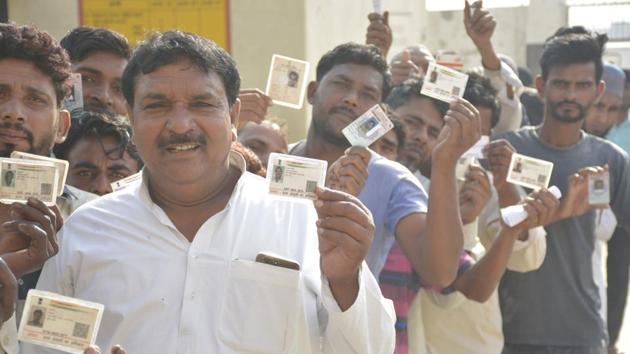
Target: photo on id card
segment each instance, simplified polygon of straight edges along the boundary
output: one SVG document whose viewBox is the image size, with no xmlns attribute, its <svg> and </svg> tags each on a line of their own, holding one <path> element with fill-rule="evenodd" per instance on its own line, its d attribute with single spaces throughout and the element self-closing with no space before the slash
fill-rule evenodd
<svg viewBox="0 0 630 354">
<path fill-rule="evenodd" d="M 83 96 L 82 83 L 82 78 L 81 74 L 77 73 L 71 73 L 69 79 L 71 88 L 68 96 L 64 100 L 63 104 L 64 108 L 70 112 L 80 110 L 84 108 Z"/>
<path fill-rule="evenodd" d="M 271 62 L 265 94 L 271 98 L 275 104 L 301 110 L 308 82 L 308 78 L 310 63 L 300 60 L 274 54 Z"/>
<path fill-rule="evenodd" d="M 389 119 L 383 109 L 382 109 L 378 103 L 356 119 L 341 131 L 352 146 L 358 146 L 367 147 L 369 146 L 393 128 L 393 124 Z"/>
<path fill-rule="evenodd" d="M 544 160 L 538 159 L 515 153 L 513 153 L 510 163 L 506 180 L 511 183 L 535 190 L 543 188 L 547 188 L 550 180 L 553 168 L 553 163 Z"/>
<path fill-rule="evenodd" d="M 327 167 L 327 162 L 322 160 L 312 159 L 276 153 L 272 153 L 269 158 L 269 162 L 267 168 L 267 181 L 269 186 L 268 190 L 270 194 L 283 197 L 309 199 L 313 200 L 317 199 L 315 192 L 316 186 L 324 186 Z"/>
<path fill-rule="evenodd" d="M 83 353 L 86 348 L 95 343 L 104 308 L 102 304 L 85 301 L 49 292 L 32 289 L 28 293 L 18 331 L 18 340 L 70 353 Z"/>
<path fill-rule="evenodd" d="M 17 159 L 11 158 L 0 158 L 0 202 L 7 204 L 16 202 L 21 203 L 25 203 L 31 197 L 38 199 L 48 206 L 55 205 L 58 191 L 59 170 L 53 162 Z"/>
<path fill-rule="evenodd" d="M 421 94 L 449 103 L 455 98 L 459 97 L 459 98 L 463 97 L 464 92 L 468 79 L 468 75 L 444 66 L 431 62 L 430 61 L 427 71 L 421 90 Z"/>
<path fill-rule="evenodd" d="M 592 205 L 602 205 L 610 203 L 610 191 L 609 172 L 605 172 L 595 175 L 589 175 L 588 178 L 589 188 L 588 192 L 589 204 Z"/>
</svg>

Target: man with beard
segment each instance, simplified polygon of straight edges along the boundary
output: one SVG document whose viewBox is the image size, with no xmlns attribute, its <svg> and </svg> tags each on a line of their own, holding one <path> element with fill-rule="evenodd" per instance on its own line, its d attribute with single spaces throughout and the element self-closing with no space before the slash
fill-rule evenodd
<svg viewBox="0 0 630 354">
<path fill-rule="evenodd" d="M 581 130 L 587 111 L 603 91 L 602 72 L 602 46 L 593 35 L 585 33 L 576 33 L 571 29 L 561 29 L 545 43 L 540 61 L 543 75 L 536 78 L 536 87 L 545 103 L 543 122 L 540 127 L 529 127 L 499 136 L 508 140 L 519 153 L 555 163 L 550 184 L 558 186 L 565 196 L 551 222 L 547 226 L 547 257 L 538 271 L 526 273 L 506 272 L 499 288 L 504 326 L 505 354 L 536 353 L 561 353 L 598 354 L 605 353 L 608 339 L 603 320 L 599 314 L 601 300 L 593 278 L 592 259 L 595 241 L 595 209 L 588 202 L 588 177 L 603 172 L 605 164 L 609 166 L 611 207 L 621 225 L 630 224 L 630 168 L 627 154 L 613 144 L 588 134 Z"/>
<path fill-rule="evenodd" d="M 106 111 L 114 114 L 126 116 L 127 112 L 121 88 L 121 77 L 130 55 L 131 49 L 127 40 L 123 35 L 103 28 L 79 27 L 69 32 L 60 42 L 61 46 L 68 52 L 72 65 L 72 72 L 81 74 L 84 103 L 85 110 L 95 110 Z"/>
<path fill-rule="evenodd" d="M 356 118 L 387 96 L 388 86 L 387 64 L 376 47 L 347 43 L 338 46 L 321 58 L 316 68 L 316 81 L 309 84 L 307 97 L 312 106 L 312 122 L 308 131 L 307 139 L 299 142 L 290 149 L 291 154 L 327 160 L 329 164 L 329 180 L 331 186 L 358 196 L 370 210 L 375 221 L 375 238 L 367 259 L 370 269 L 378 277 L 394 241 L 398 242 L 420 276 L 429 284 L 445 287 L 455 279 L 458 263 L 458 258 L 462 248 L 462 227 L 458 208 L 453 209 L 458 200 L 455 185 L 455 164 L 459 156 L 477 141 L 480 135 L 479 112 L 465 100 L 454 100 L 444 118 L 446 127 L 436 139 L 433 158 L 433 173 L 438 177 L 430 187 L 428 203 L 426 194 L 414 176 L 404 166 L 359 147 L 351 147 L 341 131 Z"/>
<path fill-rule="evenodd" d="M 60 108 L 61 102 L 68 92 L 66 81 L 70 74 L 70 64 L 64 51 L 50 35 L 34 27 L 0 24 L 0 114 L 0 156 L 8 158 L 13 151 L 21 151 L 50 157 L 54 144 L 64 141 L 70 125 L 70 117 L 68 112 Z M 55 232 L 60 228 L 63 220 L 61 214 L 66 216 L 89 198 L 77 190 L 68 186 L 54 207 L 47 207 L 40 201 L 32 198 L 25 204 L 0 205 L 0 218 L 1 228 L 0 249 L 6 253 L 2 256 L 17 278 L 29 274 L 21 280 L 20 295 L 24 296 L 26 291 L 35 284 L 38 272 L 44 261 L 56 253 L 57 249 Z M 14 353 L 18 351 L 15 317 L 2 327 L 0 344 L 5 352 Z"/>
<path fill-rule="evenodd" d="M 382 297 L 374 278 L 365 265 L 364 259 L 370 246 L 374 228 L 369 212 L 355 197 L 323 187 L 316 189 L 317 201 L 279 199 L 269 195 L 265 179 L 246 172 L 243 157 L 231 151 L 240 108 L 239 94 L 240 78 L 234 60 L 214 43 L 195 34 L 173 31 L 153 34 L 135 50 L 123 75 L 123 90 L 128 107 L 138 150 L 144 161 L 143 177 L 119 192 L 101 197 L 74 214 L 61 231 L 59 255 L 45 265 L 38 287 L 104 304 L 105 308 L 97 342 L 103 348 L 120 342 L 130 353 L 391 353 L 393 346 L 393 310 L 390 302 Z M 298 269 L 260 262 L 261 258 L 274 258 L 289 259 Z M 26 344 L 24 353 L 41 353 L 41 349 Z"/>
<path fill-rule="evenodd" d="M 610 129 L 619 121 L 619 117 L 625 114 L 622 110 L 625 76 L 624 72 L 614 64 L 604 63 L 603 68 L 602 79 L 605 83 L 605 91 L 592 106 L 586 116 L 584 123 L 584 130 L 589 133 L 598 137 L 605 138 Z"/>
</svg>

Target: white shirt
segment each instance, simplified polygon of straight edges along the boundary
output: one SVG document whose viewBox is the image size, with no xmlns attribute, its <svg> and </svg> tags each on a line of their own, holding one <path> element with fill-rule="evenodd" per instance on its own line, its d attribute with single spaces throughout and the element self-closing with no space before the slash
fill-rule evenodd
<svg viewBox="0 0 630 354">
<path fill-rule="evenodd" d="M 96 343 L 105 350 L 119 343 L 130 353 L 323 353 L 392 353 L 394 346 L 394 329 L 395 315 L 391 301 L 384 299 L 375 280 L 363 263 L 359 294 L 354 304 L 346 312 L 341 312 L 329 289 L 327 280 L 321 276 L 316 222 L 317 216 L 311 201 L 282 200 L 269 196 L 264 178 L 245 172 L 241 176 L 225 209 L 208 219 L 190 242 L 178 231 L 163 210 L 151 201 L 145 180 L 138 181 L 122 190 L 104 197 L 81 208 L 68 220 L 60 234 L 61 250 L 45 266 L 37 287 L 104 304 L 105 311 Z M 254 262 L 256 255 L 264 250 L 301 263 L 300 271 Z M 241 155 L 231 154 L 231 163 L 245 170 Z M 24 345 L 24 353 L 42 352 L 40 348 Z"/>
<path fill-rule="evenodd" d="M 412 304 L 410 316 L 410 354 L 447 354 L 456 353 L 479 354 L 501 354 L 504 344 L 504 337 L 502 331 L 502 320 L 497 289 L 483 304 L 468 299 L 458 291 L 445 295 L 422 289 Z M 491 186 L 492 196 L 477 220 L 464 226 L 464 248 L 472 253 L 476 261 L 483 257 L 485 249 L 489 249 L 501 230 L 498 195 L 495 188 Z M 538 269 L 542 263 L 546 254 L 546 231 L 541 227 L 529 229 L 529 238 L 525 241 L 516 240 L 506 268 L 514 271 L 525 272 Z M 416 343 L 420 343 L 421 338 L 425 338 L 426 347 L 422 348 Z M 415 330 L 420 321 L 424 325 L 419 330 Z M 524 196 L 524 192 L 519 186 L 519 192 Z"/>
</svg>

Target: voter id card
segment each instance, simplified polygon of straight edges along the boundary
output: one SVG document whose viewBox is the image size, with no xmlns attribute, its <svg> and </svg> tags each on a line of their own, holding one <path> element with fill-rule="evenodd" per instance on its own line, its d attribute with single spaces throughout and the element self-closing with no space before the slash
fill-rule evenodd
<svg viewBox="0 0 630 354">
<path fill-rule="evenodd" d="M 142 172 L 138 172 L 138 173 L 131 175 L 116 181 L 112 183 L 111 184 L 112 191 L 115 192 L 119 190 L 124 188 L 133 182 L 142 179 Z"/>
<path fill-rule="evenodd" d="M 274 54 L 272 58 L 265 94 L 271 98 L 275 104 L 296 109 L 301 109 L 302 107 L 308 81 L 308 77 L 310 65 L 308 62 L 280 55 Z"/>
<path fill-rule="evenodd" d="M 607 171 L 602 173 L 588 176 L 588 187 L 589 185 L 588 194 L 589 204 L 592 205 L 610 204 L 610 197 L 609 172 Z"/>
<path fill-rule="evenodd" d="M 94 343 L 97 335 L 104 309 L 102 304 L 95 303 L 64 296 L 57 294 L 33 289 L 28 292 L 18 332 L 18 340 L 66 352 L 81 354 L 88 347 Z"/>
<path fill-rule="evenodd" d="M 377 140 L 393 128 L 393 124 L 389 119 L 383 109 L 377 104 L 364 113 L 347 126 L 342 131 L 343 134 L 352 146 L 356 146 L 367 147 Z"/>
<path fill-rule="evenodd" d="M 273 195 L 295 198 L 302 198 L 316 200 L 317 197 L 315 193 L 316 187 L 325 185 L 325 181 L 327 168 L 327 161 L 300 157 L 276 153 L 272 153 L 269 158 L 269 162 L 267 168 L 267 181 L 269 185 L 269 193 Z"/>
<path fill-rule="evenodd" d="M 70 112 L 84 108 L 83 96 L 82 83 L 82 78 L 81 74 L 77 73 L 71 73 L 69 78 L 71 89 L 69 95 L 64 99 L 63 104 L 64 108 Z"/>
<path fill-rule="evenodd" d="M 56 199 L 58 194 L 57 189 L 58 177 L 59 171 L 54 163 L 47 161 L 41 161 L 7 158 L 0 158 L 0 202 L 7 204 L 15 202 L 25 203 L 31 197 L 38 199 L 49 206 L 55 205 Z"/>
<path fill-rule="evenodd" d="M 507 181 L 511 183 L 535 190 L 543 188 L 547 188 L 550 180 L 553 168 L 553 163 L 519 154 L 513 152 L 507 176 Z"/>
<path fill-rule="evenodd" d="M 468 75 L 430 61 L 427 71 L 427 74 L 424 79 L 421 94 L 449 103 L 455 98 L 463 96 L 468 79 Z"/>
<path fill-rule="evenodd" d="M 69 165 L 68 161 L 39 155 L 33 154 L 17 151 L 13 151 L 10 156 L 11 158 L 18 159 L 53 162 L 59 171 L 58 175 L 57 186 L 57 195 L 60 196 L 63 194 L 66 181 L 68 173 Z"/>
</svg>

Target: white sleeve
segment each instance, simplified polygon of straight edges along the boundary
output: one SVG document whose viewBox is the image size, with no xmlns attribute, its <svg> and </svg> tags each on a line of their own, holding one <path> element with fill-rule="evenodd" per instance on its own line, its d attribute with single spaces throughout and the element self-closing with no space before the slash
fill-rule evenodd
<svg viewBox="0 0 630 354">
<path fill-rule="evenodd" d="M 509 66 L 501 62 L 501 66 L 500 70 L 491 70 L 484 68 L 484 76 L 490 79 L 493 87 L 498 91 L 497 96 L 501 103 L 501 112 L 499 120 L 497 124 L 494 128 L 494 133 L 499 133 L 509 131 L 517 130 L 521 125 L 523 117 L 522 106 L 520 100 L 520 95 L 523 90 L 523 85 L 517 75 Z M 509 98 L 506 84 L 512 85 L 513 94 Z"/>
<path fill-rule="evenodd" d="M 369 354 L 389 354 L 394 351 L 395 343 L 395 326 L 396 317 L 392 301 L 384 298 L 376 281 L 364 262 L 359 274 L 359 293 L 353 305 L 347 310 L 342 312 L 333 296 L 327 279 L 322 278 L 322 303 L 328 315 L 328 321 L 324 330 L 323 347 L 323 353 L 330 354 L 362 353 Z"/>
</svg>

